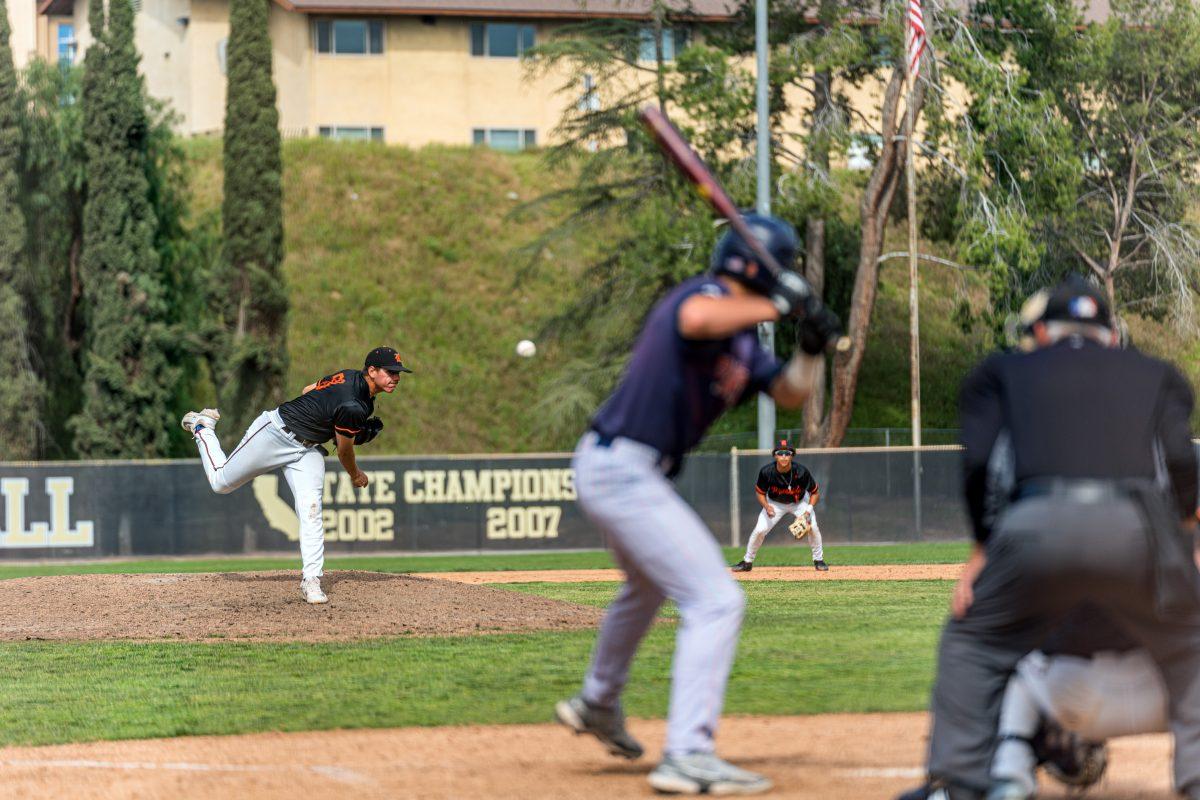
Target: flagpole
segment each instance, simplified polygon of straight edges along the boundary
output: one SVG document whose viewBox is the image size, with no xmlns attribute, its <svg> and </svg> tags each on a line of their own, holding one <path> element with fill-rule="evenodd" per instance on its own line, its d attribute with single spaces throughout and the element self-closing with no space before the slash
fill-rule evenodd
<svg viewBox="0 0 1200 800">
<path fill-rule="evenodd" d="M 909 0 L 906 35 L 906 139 L 906 170 L 910 299 L 910 373 L 913 458 L 914 521 L 916 538 L 922 538 L 922 505 L 920 448 L 922 443 L 921 425 L 919 325 L 916 194 L 915 189 L 915 92 L 921 57 L 925 44 L 925 33 L 920 0 Z"/>
</svg>

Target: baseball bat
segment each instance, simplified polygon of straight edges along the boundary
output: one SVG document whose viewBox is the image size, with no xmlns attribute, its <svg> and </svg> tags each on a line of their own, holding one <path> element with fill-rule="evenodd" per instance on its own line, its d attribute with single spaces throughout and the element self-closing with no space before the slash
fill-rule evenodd
<svg viewBox="0 0 1200 800">
<path fill-rule="evenodd" d="M 728 221 L 731 227 L 749 246 L 758 258 L 760 266 L 764 267 L 777 279 L 787 271 L 752 232 L 742 215 L 723 187 L 678 130 L 658 107 L 648 104 L 639 111 L 639 118 L 651 133 L 661 150 L 689 181 L 695 185 L 699 193 L 717 213 Z M 847 352 L 851 343 L 848 337 L 842 336 L 829 343 L 830 347 L 838 352 Z M 803 277 L 793 272 L 792 279 L 800 281 L 809 294 L 814 294 L 812 287 Z"/>
</svg>

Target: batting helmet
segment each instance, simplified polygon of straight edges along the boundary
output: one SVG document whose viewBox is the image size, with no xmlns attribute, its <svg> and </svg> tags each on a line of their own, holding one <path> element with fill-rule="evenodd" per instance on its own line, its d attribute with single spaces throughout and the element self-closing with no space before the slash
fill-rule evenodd
<svg viewBox="0 0 1200 800">
<path fill-rule="evenodd" d="M 711 266 L 714 273 L 728 275 L 757 293 L 766 294 L 775 288 L 776 282 L 770 272 L 759 263 L 759 259 L 746 241 L 735 231 L 731 229 L 724 234 L 713 251 Z M 791 224 L 777 217 L 752 213 L 745 216 L 745 220 L 751 231 L 784 268 L 793 270 L 799 242 L 796 232 Z"/>
</svg>

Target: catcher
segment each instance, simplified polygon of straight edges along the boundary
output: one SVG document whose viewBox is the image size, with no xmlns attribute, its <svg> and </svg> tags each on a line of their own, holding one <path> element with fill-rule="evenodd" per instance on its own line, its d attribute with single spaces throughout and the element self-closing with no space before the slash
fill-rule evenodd
<svg viewBox="0 0 1200 800">
<path fill-rule="evenodd" d="M 736 572 L 750 572 L 756 555 L 768 534 L 787 513 L 796 517 L 788 529 L 797 540 L 810 534 L 810 545 L 815 568 L 819 571 L 828 571 L 828 566 L 823 559 L 823 540 L 813 509 L 819 499 L 819 487 L 808 468 L 793 462 L 795 451 L 786 440 L 782 440 L 774 452 L 774 463 L 767 464 L 761 469 L 756 482 L 756 497 L 762 508 L 756 525 L 750 536 L 744 558 L 731 568 Z"/>
<path fill-rule="evenodd" d="M 325 470 L 325 443 L 334 438 L 339 460 L 357 488 L 368 486 L 368 476 L 357 467 L 353 447 L 373 440 L 383 428 L 382 420 L 372 416 L 376 394 L 394 392 L 400 373 L 410 372 L 394 349 L 380 346 L 367 355 L 363 369 L 343 369 L 306 386 L 300 396 L 260 415 L 248 428 L 239 445 L 226 457 L 214 429 L 221 415 L 215 408 L 185 414 L 181 426 L 194 436 L 210 486 L 217 494 L 228 494 L 260 475 L 282 467 L 293 496 L 299 524 L 302 564 L 301 594 L 308 604 L 322 604 L 328 600 L 321 586 L 324 556 L 324 530 L 322 512 Z"/>
</svg>

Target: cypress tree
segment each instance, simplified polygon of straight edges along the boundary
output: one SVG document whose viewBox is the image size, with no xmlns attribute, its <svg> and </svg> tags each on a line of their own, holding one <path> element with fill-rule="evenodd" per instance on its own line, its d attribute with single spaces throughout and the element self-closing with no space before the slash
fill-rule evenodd
<svg viewBox="0 0 1200 800">
<path fill-rule="evenodd" d="M 155 241 L 157 224 L 148 194 L 146 171 L 148 122 L 145 110 L 145 89 L 138 71 L 139 56 L 134 44 L 134 13 L 130 0 L 111 0 L 106 24 L 103 0 L 89 0 L 89 18 L 94 41 L 86 56 L 82 96 L 87 154 L 87 193 L 83 225 L 83 250 L 80 264 L 86 329 L 82 411 L 71 421 L 77 454 L 86 457 L 157 457 L 168 453 L 172 394 L 179 381 L 180 368 L 172 366 L 166 354 L 171 344 L 167 303 Z"/>
<path fill-rule="evenodd" d="M 26 308 L 18 290 L 25 232 L 24 217 L 18 204 L 21 131 L 19 124 L 18 86 L 10 44 L 10 28 L 5 0 L 0 0 L 0 364 L 5 365 L 5 378 L 0 383 L 0 459 L 29 459 L 38 456 L 41 430 L 39 416 L 45 390 L 31 363 Z"/>
<path fill-rule="evenodd" d="M 223 414 L 231 431 L 243 431 L 255 414 L 281 401 L 287 365 L 286 334 L 288 302 L 281 266 L 283 255 L 282 188 L 282 157 L 268 24 L 268 0 L 232 0 L 227 58 L 228 82 L 224 133 L 223 280 L 214 290 L 214 299 L 225 333 L 214 367 Z"/>
</svg>

